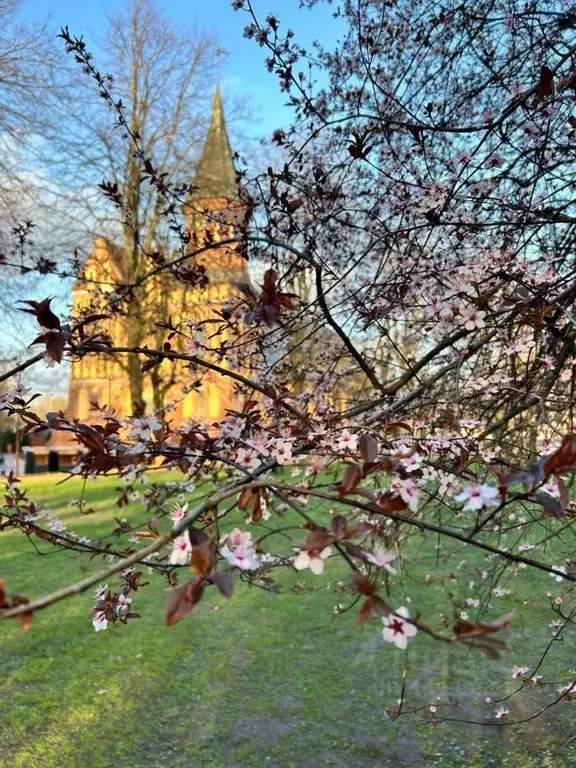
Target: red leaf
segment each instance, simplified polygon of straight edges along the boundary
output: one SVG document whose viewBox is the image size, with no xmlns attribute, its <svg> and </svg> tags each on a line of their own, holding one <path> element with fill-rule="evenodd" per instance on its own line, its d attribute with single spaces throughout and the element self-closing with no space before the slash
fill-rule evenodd
<svg viewBox="0 0 576 768">
<path fill-rule="evenodd" d="M 367 433 L 363 433 L 360 437 L 359 442 L 359 451 L 360 455 L 365 462 L 371 463 L 376 461 L 378 454 L 378 443 L 375 437 L 371 434 Z"/>
<path fill-rule="evenodd" d="M 357 572 L 351 575 L 351 579 L 353 586 L 355 592 L 363 594 L 368 597 L 374 597 L 376 594 L 376 586 L 362 575 Z"/>
<path fill-rule="evenodd" d="M 265 501 L 267 497 L 266 489 L 246 488 L 240 495 L 238 504 L 238 508 L 243 511 L 250 511 L 251 515 L 251 521 L 254 523 L 258 523 L 262 519 L 263 511 L 263 501 Z"/>
<path fill-rule="evenodd" d="M 552 474 L 558 475 L 573 470 L 576 463 L 576 433 L 568 433 L 563 439 L 562 443 L 559 449 L 549 456 L 544 463 L 544 473 L 546 478 Z"/>
<path fill-rule="evenodd" d="M 205 587 L 205 583 L 203 577 L 189 582 L 173 589 L 169 593 L 167 606 L 166 621 L 167 626 L 172 626 L 178 622 L 194 609 L 194 607 L 202 598 Z"/>
<path fill-rule="evenodd" d="M 334 535 L 324 530 L 314 530 L 309 535 L 301 548 L 306 551 L 320 551 L 334 542 Z"/>
<path fill-rule="evenodd" d="M 372 612 L 373 602 L 369 596 L 362 604 L 359 612 L 357 616 L 358 624 L 362 624 L 370 618 Z"/>
<path fill-rule="evenodd" d="M 564 515 L 564 510 L 559 500 L 544 492 L 540 492 L 536 494 L 535 499 L 538 503 L 542 505 L 545 511 L 556 518 L 562 518 Z"/>
<path fill-rule="evenodd" d="M 263 289 L 269 294 L 273 294 L 276 289 L 276 282 L 277 274 L 274 269 L 269 269 L 264 273 L 263 285 Z"/>
<path fill-rule="evenodd" d="M 408 508 L 408 504 L 398 495 L 388 492 L 381 497 L 376 503 L 384 512 L 392 513 L 406 510 Z"/>
<path fill-rule="evenodd" d="M 233 579 L 232 574 L 228 571 L 213 574 L 212 580 L 214 584 L 219 590 L 224 597 L 231 598 L 233 591 Z"/>
<path fill-rule="evenodd" d="M 515 611 L 511 611 L 492 622 L 482 622 L 478 621 L 470 622 L 459 619 L 454 626 L 454 631 L 457 638 L 462 639 L 466 637 L 476 637 L 494 633 L 500 631 L 508 626 L 515 617 Z"/>
<path fill-rule="evenodd" d="M 200 576 L 206 575 L 212 571 L 216 560 L 216 548 L 214 543 L 210 537 L 203 531 L 192 527 L 187 530 L 192 548 L 190 566 L 193 572 Z"/>
<path fill-rule="evenodd" d="M 22 595 L 13 594 L 9 595 L 7 591 L 7 586 L 5 580 L 0 579 L 0 610 L 5 609 L 15 608 L 29 603 L 29 599 Z M 19 620 L 22 633 L 27 633 L 31 627 L 33 622 L 33 612 L 25 612 L 16 617 Z"/>
<path fill-rule="evenodd" d="M 59 330 L 61 326 L 59 318 L 51 311 L 50 307 L 51 299 L 47 298 L 42 301 L 38 302 L 31 300 L 22 301 L 33 309 L 20 309 L 20 310 L 36 317 L 37 321 L 42 328 L 53 330 Z"/>
<path fill-rule="evenodd" d="M 354 464 L 352 465 L 348 465 L 344 473 L 339 490 L 339 494 L 342 496 L 349 494 L 356 488 L 362 479 L 363 475 L 362 468 L 358 465 Z"/>
<path fill-rule="evenodd" d="M 542 101 L 547 99 L 553 95 L 554 91 L 554 79 L 553 74 L 549 67 L 543 66 L 540 73 L 540 79 L 537 88 L 537 101 Z"/>
</svg>

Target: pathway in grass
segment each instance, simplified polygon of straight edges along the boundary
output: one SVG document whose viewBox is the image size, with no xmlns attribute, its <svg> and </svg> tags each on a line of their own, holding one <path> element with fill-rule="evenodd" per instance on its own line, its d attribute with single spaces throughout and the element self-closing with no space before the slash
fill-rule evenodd
<svg viewBox="0 0 576 768">
<path fill-rule="evenodd" d="M 407 656 L 382 642 L 377 620 L 359 628 L 351 612 L 334 621 L 329 616 L 339 596 L 324 586 L 338 577 L 338 565 L 330 562 L 326 576 L 311 582 L 321 588 L 309 593 L 264 594 L 261 590 L 240 586 L 230 602 L 213 595 L 181 624 L 167 630 L 163 625 L 166 588 L 161 580 L 151 575 L 152 584 L 136 596 L 135 604 L 143 619 L 95 634 L 90 621 L 91 595 L 81 596 L 39 615 L 30 634 L 22 638 L 15 623 L 3 624 L 0 645 L 0 767 L 5 768 L 151 768 L 168 765 L 172 768 L 247 768 L 271 765 L 283 768 L 414 766 L 576 766 L 576 747 L 563 744 L 571 737 L 572 704 L 562 704 L 549 716 L 518 730 L 447 724 L 435 728 L 418 718 L 401 718 L 391 723 L 384 711 L 398 699 L 400 673 L 407 660 L 409 699 L 424 704 L 450 695 L 460 703 L 453 715 L 489 716 L 492 710 L 483 700 L 503 668 L 532 661 L 529 648 L 548 633 L 536 609 L 522 614 L 509 635 L 510 652 L 502 662 L 491 662 L 462 648 L 445 649 L 417 635 Z M 60 552 L 39 557 L 25 538 L 3 533 L 0 537 L 0 573 L 14 589 L 33 596 L 78 578 L 87 563 Z M 36 478 L 37 490 L 73 529 L 94 537 L 109 529 L 108 522 L 117 512 L 112 503 L 114 479 L 87 485 L 97 513 L 84 518 L 62 505 L 80 493 L 79 481 L 55 488 Z M 424 588 L 415 581 L 411 600 L 431 619 L 437 616 L 436 603 L 443 588 L 439 583 Z M 513 700 L 514 715 L 528 714 L 551 693 L 533 692 Z M 527 599 L 534 584 L 529 576 L 502 605 L 503 611 Z M 301 575 L 285 572 L 286 588 L 302 579 Z M 463 558 L 462 551 L 450 551 L 456 568 Z M 566 645 L 558 649 L 571 664 L 571 654 Z M 139 517 L 137 506 L 122 515 Z M 517 685 L 508 674 L 510 692 Z"/>
</svg>

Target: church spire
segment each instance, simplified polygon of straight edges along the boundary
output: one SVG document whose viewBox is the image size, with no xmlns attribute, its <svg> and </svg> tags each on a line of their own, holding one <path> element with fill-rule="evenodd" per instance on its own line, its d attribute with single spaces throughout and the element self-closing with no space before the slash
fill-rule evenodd
<svg viewBox="0 0 576 768">
<path fill-rule="evenodd" d="M 220 90 L 218 85 L 214 96 L 210 126 L 206 138 L 203 150 L 196 167 L 196 172 L 192 183 L 196 188 L 191 196 L 195 199 L 206 200 L 224 198 L 232 200 L 238 196 L 238 186 L 236 180 L 236 173 L 226 127 Z"/>
</svg>

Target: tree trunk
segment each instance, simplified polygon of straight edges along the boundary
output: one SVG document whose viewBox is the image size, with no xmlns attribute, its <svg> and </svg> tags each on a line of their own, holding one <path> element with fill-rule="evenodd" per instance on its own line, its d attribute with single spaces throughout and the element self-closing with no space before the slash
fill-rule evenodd
<svg viewBox="0 0 576 768">
<path fill-rule="evenodd" d="M 143 389 L 144 377 L 141 368 L 141 361 L 138 355 L 133 354 L 129 354 L 127 361 L 127 371 L 128 375 L 131 406 L 131 415 L 136 416 L 144 414 L 146 407 L 143 394 Z M 135 347 L 140 346 L 142 339 L 142 333 L 141 320 L 138 312 L 134 315 L 130 314 L 126 319 L 127 343 L 128 347 Z"/>
<path fill-rule="evenodd" d="M 164 401 L 165 389 L 163 379 L 158 369 L 153 369 L 150 375 L 152 386 L 154 411 L 157 412 L 161 410 L 164 406 Z"/>
</svg>

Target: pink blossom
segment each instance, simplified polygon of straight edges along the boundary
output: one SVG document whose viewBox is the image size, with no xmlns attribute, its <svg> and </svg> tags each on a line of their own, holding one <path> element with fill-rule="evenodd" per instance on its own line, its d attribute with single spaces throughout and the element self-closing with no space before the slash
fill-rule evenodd
<svg viewBox="0 0 576 768">
<path fill-rule="evenodd" d="M 411 511 L 416 512 L 418 508 L 419 496 L 419 490 L 417 484 L 413 481 L 409 479 L 403 479 L 398 482 L 398 492 L 403 500 L 409 507 Z"/>
<path fill-rule="evenodd" d="M 454 477 L 448 473 L 441 473 L 439 478 L 440 480 L 439 493 L 442 495 L 447 494 L 453 494 L 456 489 L 456 485 Z"/>
<path fill-rule="evenodd" d="M 278 440 L 276 444 L 272 450 L 272 456 L 278 463 L 282 465 L 288 463 L 292 458 L 292 444 L 284 440 Z"/>
<path fill-rule="evenodd" d="M 566 700 L 570 701 L 576 697 L 576 691 L 574 690 L 576 686 L 576 681 L 571 683 L 563 686 L 560 686 L 557 690 L 559 695 L 561 696 Z"/>
<path fill-rule="evenodd" d="M 252 533 L 248 531 L 243 531 L 239 528 L 235 528 L 226 536 L 227 540 L 232 547 L 252 546 Z"/>
<path fill-rule="evenodd" d="M 236 458 L 236 462 L 242 467 L 249 469 L 255 468 L 259 466 L 261 462 L 256 453 L 252 450 L 243 448 L 239 448 L 237 454 Z"/>
<path fill-rule="evenodd" d="M 338 449 L 343 450 L 355 451 L 357 447 L 358 439 L 356 435 L 351 433 L 349 430 L 343 430 L 339 436 L 338 436 L 336 445 Z"/>
<path fill-rule="evenodd" d="M 180 520 L 185 516 L 187 512 L 188 504 L 186 503 L 182 505 L 176 503 L 170 511 L 169 516 L 172 521 L 176 522 Z"/>
<path fill-rule="evenodd" d="M 390 573 L 396 575 L 396 570 L 389 564 L 396 559 L 396 553 L 386 549 L 382 544 L 376 544 L 372 553 L 366 553 L 366 559 L 378 568 L 383 568 Z"/>
<path fill-rule="evenodd" d="M 485 327 L 485 319 L 486 312 L 477 310 L 472 308 L 460 308 L 460 323 L 468 330 L 472 331 L 476 329 L 481 329 Z"/>
<path fill-rule="evenodd" d="M 189 339 L 188 344 L 188 353 L 192 355 L 196 355 L 206 347 L 206 338 L 203 333 L 197 332 L 193 337 Z"/>
<path fill-rule="evenodd" d="M 232 565 L 244 570 L 257 570 L 260 566 L 253 550 L 246 542 L 240 546 L 234 547 L 232 549 L 226 546 L 222 547 L 221 552 L 222 556 Z"/>
<path fill-rule="evenodd" d="M 502 156 L 497 153 L 493 153 L 495 154 L 490 155 L 485 162 L 485 168 L 489 169 L 501 166 L 503 162 Z"/>
<path fill-rule="evenodd" d="M 260 453 L 265 455 L 269 454 L 268 446 L 270 441 L 268 436 L 265 432 L 260 432 L 253 436 L 250 442 L 251 446 Z"/>
<path fill-rule="evenodd" d="M 406 472 L 413 472 L 419 470 L 424 457 L 419 454 L 414 454 L 407 458 L 402 461 L 402 465 Z"/>
<path fill-rule="evenodd" d="M 316 474 L 323 471 L 325 464 L 322 459 L 312 459 L 312 461 L 306 466 L 305 471 L 305 475 L 311 475 Z"/>
</svg>

